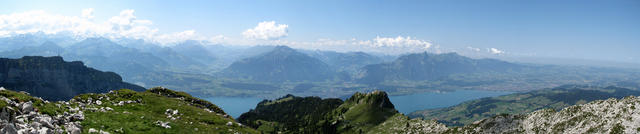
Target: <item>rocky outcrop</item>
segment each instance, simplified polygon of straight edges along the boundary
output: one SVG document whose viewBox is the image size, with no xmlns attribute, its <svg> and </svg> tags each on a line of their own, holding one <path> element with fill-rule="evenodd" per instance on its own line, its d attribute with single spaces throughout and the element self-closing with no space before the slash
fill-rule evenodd
<svg viewBox="0 0 640 134">
<path fill-rule="evenodd" d="M 445 125 L 438 122 L 434 120 L 410 119 L 408 117 L 401 114 L 397 114 L 392 117 L 387 119 L 386 121 L 371 129 L 368 133 L 373 134 L 391 134 L 389 133 L 405 134 L 432 133 L 439 133 L 444 132 L 449 129 Z"/>
<path fill-rule="evenodd" d="M 640 133 L 640 105 L 640 98 L 632 96 L 621 99 L 616 99 L 598 100 L 585 104 L 568 107 L 560 111 L 556 111 L 552 109 L 539 110 L 531 113 L 514 115 L 504 114 L 483 120 L 477 121 L 472 124 L 460 127 L 441 129 L 438 131 L 427 131 L 418 133 L 507 133 L 612 133 L 616 134 L 625 133 Z M 391 133 L 402 132 L 406 131 L 403 129 L 396 129 L 404 127 L 387 128 L 386 130 L 399 130 Z M 434 123 L 422 123 L 427 127 L 432 127 Z M 415 129 L 425 129 L 434 130 L 428 128 L 421 127 Z"/>
<path fill-rule="evenodd" d="M 80 121 L 84 120 L 83 112 L 78 110 L 70 110 L 58 115 L 43 114 L 40 109 L 34 108 L 34 103 L 31 101 L 24 102 L 17 99 L 10 99 L 4 96 L 0 96 L 0 103 L 3 103 L 7 104 L 0 109 L 0 132 L 7 134 L 24 134 L 39 133 L 44 134 L 59 133 L 80 134 L 82 127 Z M 51 103 L 41 100 L 36 100 L 39 104 L 46 105 Z M 68 105 L 56 105 L 60 107 L 74 107 L 65 103 Z"/>
<path fill-rule="evenodd" d="M 53 101 L 66 100 L 70 99 L 74 96 L 85 93 L 103 93 L 113 90 L 125 88 L 143 92 L 145 88 L 135 85 L 123 82 L 121 77 L 117 74 L 112 72 L 104 72 L 86 67 L 83 63 L 78 61 L 70 62 L 66 62 L 60 57 L 25 56 L 19 59 L 14 59 L 0 58 L 0 86 L 17 91 L 24 91 L 29 93 L 34 96 L 42 97 L 43 99 Z"/>
<path fill-rule="evenodd" d="M 535 91 L 505 95 L 501 96 L 484 98 L 465 102 L 451 107 L 423 110 L 413 112 L 408 116 L 414 118 L 416 117 L 426 119 L 436 119 L 440 122 L 450 126 L 458 126 L 469 125 L 475 121 L 484 119 L 503 114 L 524 114 L 533 112 L 537 110 L 546 109 L 553 109 L 558 111 L 570 106 L 587 103 L 592 101 L 612 98 L 621 99 L 627 96 L 635 96 L 640 95 L 640 91 L 612 86 L 608 87 L 573 85 L 567 85 L 549 89 L 544 89 Z"/>
</svg>

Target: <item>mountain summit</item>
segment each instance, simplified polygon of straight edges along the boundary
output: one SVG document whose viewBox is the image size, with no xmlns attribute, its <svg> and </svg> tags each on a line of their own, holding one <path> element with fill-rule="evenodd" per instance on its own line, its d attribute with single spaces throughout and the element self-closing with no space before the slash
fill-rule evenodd
<svg viewBox="0 0 640 134">
<path fill-rule="evenodd" d="M 260 81 L 273 82 L 296 81 L 322 81 L 331 78 L 335 73 L 327 64 L 317 59 L 304 54 L 286 46 L 277 46 L 270 51 L 263 54 L 240 60 L 233 63 L 229 67 L 222 71 L 222 74 L 227 77 L 244 78 Z"/>
<path fill-rule="evenodd" d="M 275 133 L 279 132 L 288 133 L 351 133 L 366 132 L 390 118 L 399 115 L 398 111 L 394 109 L 394 105 L 390 102 L 387 93 L 380 91 L 376 91 L 368 93 L 356 93 L 350 98 L 343 102 L 339 99 L 322 99 L 318 97 L 297 97 L 290 95 L 271 101 L 266 100 L 257 105 L 256 109 L 243 114 L 237 119 L 242 123 L 266 133 Z"/>
</svg>

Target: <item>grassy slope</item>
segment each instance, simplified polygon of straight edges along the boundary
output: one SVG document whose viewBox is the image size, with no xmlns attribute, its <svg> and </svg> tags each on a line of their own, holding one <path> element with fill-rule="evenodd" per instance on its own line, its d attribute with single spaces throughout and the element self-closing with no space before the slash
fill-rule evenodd
<svg viewBox="0 0 640 134">
<path fill-rule="evenodd" d="M 85 111 L 86 120 L 82 122 L 83 128 L 93 128 L 114 132 L 120 129 L 127 133 L 231 133 L 235 132 L 248 133 L 256 133 L 256 131 L 244 126 L 238 126 L 231 117 L 226 118 L 222 116 L 224 113 L 209 112 L 193 103 L 185 100 L 194 99 L 198 99 L 187 95 L 183 97 L 171 98 L 152 92 L 153 89 L 143 92 L 136 92 L 125 89 L 106 94 L 87 94 L 75 97 L 84 99 L 89 98 L 97 99 L 101 96 L 111 98 L 110 101 L 103 101 L 102 106 L 92 105 L 87 107 L 102 107 L 107 106 L 113 108 L 113 111 L 101 112 L 97 112 Z M 164 112 L 168 109 L 173 109 L 179 111 L 178 119 L 174 120 L 168 119 Z M 170 128 L 167 129 L 154 125 L 157 120 L 169 122 Z M 130 100 L 135 101 L 139 99 L 142 102 L 138 103 L 126 104 L 122 106 L 115 106 L 120 101 L 125 101 Z M 228 126 L 225 124 L 232 121 L 234 125 Z M 88 129 L 82 130 L 86 133 Z M 180 92 L 173 92 L 178 93 L 185 94 Z"/>
<path fill-rule="evenodd" d="M 8 98 L 16 102 L 26 102 L 30 101 L 32 102 L 35 109 L 38 109 L 38 112 L 45 114 L 52 115 L 56 115 L 61 114 L 69 110 L 64 108 L 62 108 L 55 105 L 59 105 L 62 103 L 54 102 L 46 102 L 43 100 L 39 98 L 33 97 L 23 92 L 19 92 L 8 90 L 1 90 L 0 92 L 0 96 L 3 96 Z M 4 101 L 0 101 L 0 108 L 8 106 L 7 102 Z M 19 109 L 21 108 L 17 108 L 13 107 L 15 109 Z"/>
<path fill-rule="evenodd" d="M 391 116 L 395 115 L 397 112 L 392 105 L 388 100 L 386 93 L 382 92 L 373 92 L 375 93 L 363 94 L 357 93 L 347 100 L 344 104 L 339 107 L 335 111 L 339 112 L 344 111 L 341 115 L 343 121 L 350 123 L 350 125 L 353 125 L 357 128 L 362 128 L 363 130 L 367 130 L 372 127 L 384 121 Z M 391 106 L 382 106 L 386 104 L 391 104 Z"/>
<path fill-rule="evenodd" d="M 343 102 L 337 99 L 321 99 L 317 97 L 303 97 L 286 96 L 277 100 L 261 102 L 256 109 L 242 115 L 239 119 L 249 125 L 264 133 L 274 133 L 278 132 L 287 133 L 363 133 L 368 131 L 390 118 L 399 114 L 389 100 L 386 92 L 376 91 L 369 93 L 357 93 L 343 103 Z M 313 110 L 311 109 L 322 107 L 322 108 Z"/>
<path fill-rule="evenodd" d="M 177 92 L 161 88 L 154 88 L 143 92 L 137 92 L 127 89 L 123 89 L 104 94 L 85 94 L 74 97 L 70 103 L 69 107 L 79 107 L 81 103 L 86 104 L 85 109 L 81 109 L 84 113 L 86 119 L 81 122 L 83 129 L 83 133 L 88 133 L 89 128 L 115 133 L 233 133 L 237 132 L 242 133 L 259 133 L 248 127 L 238 125 L 231 116 L 224 117 L 225 113 L 216 106 L 208 102 L 193 97 L 183 92 Z M 35 108 L 42 113 L 52 115 L 60 115 L 70 109 L 62 102 L 46 102 L 40 99 L 28 95 L 24 93 L 7 90 L 1 90 L 0 95 L 18 102 L 32 101 Z M 168 109 L 177 109 L 179 113 L 176 120 L 170 120 L 164 112 Z M 162 121 L 169 122 L 170 128 L 163 128 L 155 124 L 156 121 Z M 105 112 L 91 110 L 91 108 L 98 108 L 109 107 L 114 110 Z M 139 101 L 139 103 L 131 103 L 120 106 L 114 105 L 121 101 Z M 0 107 L 8 106 L 5 101 L 0 101 Z M 102 104 L 98 106 L 94 100 L 101 100 Z M 91 104 L 87 103 L 89 98 L 93 100 Z M 225 125 L 229 122 L 233 122 L 231 126 Z M 208 108 L 211 112 L 204 110 Z"/>
<path fill-rule="evenodd" d="M 343 103 L 343 101 L 338 99 L 322 99 L 318 97 L 297 97 L 290 95 L 271 101 L 263 101 L 258 104 L 255 109 L 252 110 L 243 114 L 236 119 L 244 124 L 253 127 L 262 132 L 267 133 L 274 133 L 279 131 L 286 133 L 319 133 L 331 131 L 332 130 L 327 130 L 322 126 L 326 124 L 325 114 L 331 111 Z"/>
<path fill-rule="evenodd" d="M 386 93 L 381 91 L 376 91 L 369 93 L 356 93 L 351 97 L 345 101 L 346 102 L 326 115 L 326 118 L 331 120 L 329 122 L 335 123 L 334 127 L 335 127 L 337 133 L 361 133 L 369 131 L 372 128 L 387 120 L 389 118 L 398 113 L 394 108 L 393 104 L 390 102 Z"/>
<path fill-rule="evenodd" d="M 532 112 L 536 110 L 549 108 L 557 110 L 573 105 L 586 103 L 595 100 L 611 98 L 620 98 L 631 95 L 640 95 L 640 91 L 611 87 L 603 88 L 581 87 L 570 87 L 566 86 L 557 88 L 530 92 L 526 93 L 518 93 L 514 94 L 468 101 L 458 105 L 446 108 L 435 109 L 412 112 L 409 116 L 412 117 L 421 117 L 425 119 L 436 119 L 450 126 L 458 126 L 471 123 L 475 121 L 498 115 L 503 113 L 510 114 L 519 114 Z"/>
</svg>

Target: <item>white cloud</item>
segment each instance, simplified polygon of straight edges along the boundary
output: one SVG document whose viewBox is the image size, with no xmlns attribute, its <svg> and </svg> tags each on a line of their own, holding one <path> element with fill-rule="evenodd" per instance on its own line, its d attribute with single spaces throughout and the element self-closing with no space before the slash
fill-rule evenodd
<svg viewBox="0 0 640 134">
<path fill-rule="evenodd" d="M 341 52 L 358 51 L 371 52 L 393 54 L 412 53 L 428 51 L 438 53 L 440 52 L 440 50 L 431 46 L 435 46 L 428 41 L 416 39 L 409 37 L 397 36 L 399 37 L 381 37 L 377 37 L 369 40 L 359 40 L 354 38 L 345 40 L 319 39 L 315 41 L 311 42 L 296 42 L 283 40 L 279 40 L 271 41 L 271 44 L 276 44 L 287 45 L 291 47 L 298 48 L 308 49 L 329 50 Z"/>
<path fill-rule="evenodd" d="M 194 35 L 195 31 L 191 30 L 168 34 L 162 34 L 158 33 L 159 29 L 152 27 L 152 21 L 148 20 L 138 19 L 134 14 L 135 10 L 122 10 L 119 15 L 111 17 L 105 22 L 95 22 L 91 19 L 94 18 L 92 8 L 82 9 L 81 16 L 68 16 L 53 14 L 40 10 L 0 15 L 0 37 L 4 37 L 14 35 L 41 32 L 48 34 L 70 34 L 75 37 L 80 39 L 90 37 L 105 37 L 114 39 L 117 38 L 124 38 L 143 39 L 147 41 L 165 44 L 174 43 L 192 39 L 204 39 L 204 37 Z"/>
<path fill-rule="evenodd" d="M 226 43 L 226 41 L 229 39 L 225 36 L 221 35 L 216 35 L 218 36 L 213 36 L 207 39 L 207 41 L 208 41 L 215 44 L 219 44 Z"/>
<path fill-rule="evenodd" d="M 503 54 L 504 52 L 504 51 L 494 48 L 487 48 L 487 51 L 492 54 Z"/>
<path fill-rule="evenodd" d="M 476 48 L 469 46 L 466 48 L 472 51 L 479 52 L 482 50 L 480 48 Z"/>
<path fill-rule="evenodd" d="M 197 39 L 199 38 L 194 30 L 189 30 L 185 31 L 171 34 L 167 34 L 159 35 L 156 37 L 154 39 L 159 42 L 181 42 L 187 40 Z"/>
<path fill-rule="evenodd" d="M 249 29 L 248 29 L 241 34 L 243 34 L 245 38 L 252 39 L 256 39 L 269 40 L 276 39 L 284 37 L 288 35 L 288 25 L 284 24 L 278 24 L 276 25 L 275 21 L 263 21 L 265 22 L 260 22 L 255 28 Z"/>
<path fill-rule="evenodd" d="M 84 18 L 91 19 L 92 19 L 96 16 L 93 16 L 94 9 L 92 8 L 86 8 L 88 9 L 83 9 L 82 12 L 82 17 Z"/>
<path fill-rule="evenodd" d="M 404 37 L 400 36 L 393 38 L 382 38 L 378 36 L 377 36 L 373 41 L 372 43 L 366 41 L 361 43 L 372 45 L 379 47 L 399 47 L 410 48 L 427 49 L 432 46 L 432 44 L 426 41 L 421 40 L 413 39 L 410 37 Z"/>
<path fill-rule="evenodd" d="M 135 10 L 124 10 L 115 16 L 109 17 L 106 21 L 98 22 L 94 20 L 94 10 L 91 8 L 81 10 L 81 16 L 68 16 L 53 14 L 43 11 L 32 11 L 8 14 L 0 14 L 0 37 L 31 33 L 42 32 L 46 34 L 61 34 L 70 35 L 79 39 L 91 37 L 104 37 L 112 39 L 126 38 L 137 39 L 142 39 L 149 42 L 159 43 L 163 45 L 168 45 L 178 43 L 187 40 L 198 40 L 216 44 L 239 45 L 256 45 L 260 44 L 283 45 L 287 45 L 295 48 L 310 49 L 329 50 L 343 52 L 354 51 L 375 52 L 379 53 L 396 54 L 422 52 L 427 51 L 437 53 L 443 52 L 440 48 L 428 41 L 406 36 L 388 37 L 376 37 L 371 39 L 361 40 L 353 38 L 344 40 L 326 39 L 319 39 L 315 41 L 287 41 L 280 38 L 288 36 L 288 25 L 284 24 L 278 24 L 274 21 L 270 21 L 260 22 L 256 27 L 247 30 L 242 33 L 245 37 L 235 38 L 231 38 L 221 35 L 207 37 L 199 34 L 194 30 L 188 30 L 172 33 L 160 33 L 158 28 L 153 27 L 153 21 L 142 19 L 135 15 Z M 502 51 L 495 49 L 497 53 L 502 53 Z"/>
</svg>

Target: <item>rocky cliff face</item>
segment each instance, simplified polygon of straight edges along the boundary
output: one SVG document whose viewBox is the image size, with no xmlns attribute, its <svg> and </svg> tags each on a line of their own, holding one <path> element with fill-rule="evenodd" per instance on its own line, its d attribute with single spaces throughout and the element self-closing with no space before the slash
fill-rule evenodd
<svg viewBox="0 0 640 134">
<path fill-rule="evenodd" d="M 25 56 L 19 59 L 14 59 L 0 58 L 0 86 L 14 90 L 27 92 L 34 96 L 41 97 L 46 100 L 50 100 L 54 101 L 61 100 L 67 100 L 78 94 L 87 93 L 104 93 L 113 90 L 124 88 L 140 91 L 145 91 L 143 87 L 123 82 L 119 75 L 112 72 L 104 72 L 86 67 L 83 63 L 78 61 L 70 62 L 66 62 L 60 57 Z"/>
</svg>

